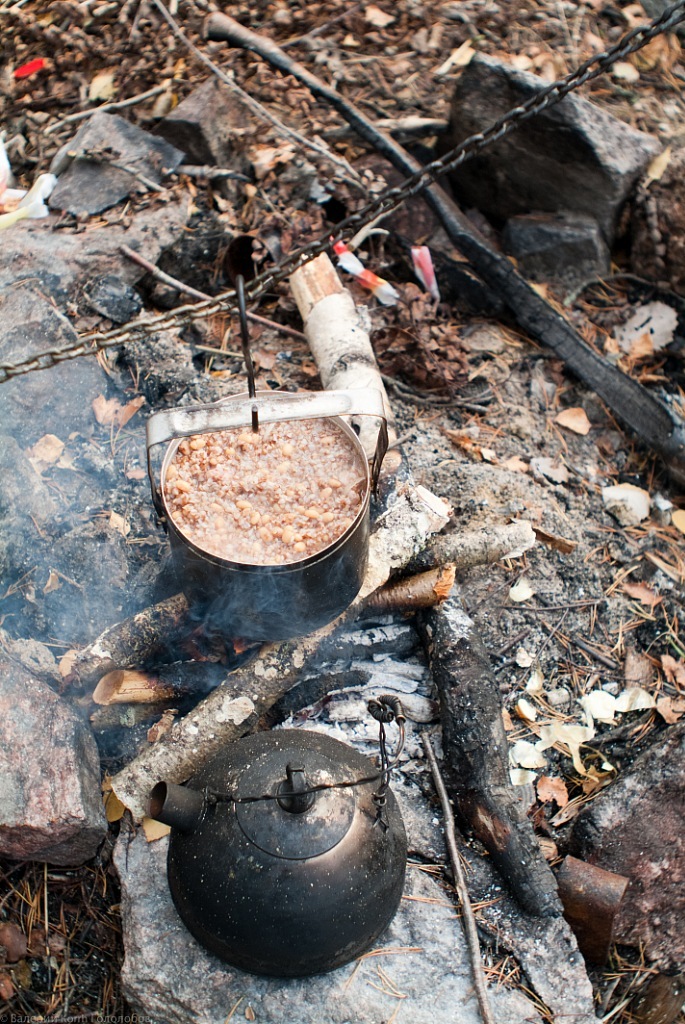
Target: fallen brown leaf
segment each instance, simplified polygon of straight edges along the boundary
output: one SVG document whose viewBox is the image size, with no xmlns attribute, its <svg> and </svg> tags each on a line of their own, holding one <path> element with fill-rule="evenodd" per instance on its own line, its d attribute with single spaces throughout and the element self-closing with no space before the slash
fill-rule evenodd
<svg viewBox="0 0 685 1024">
<path fill-rule="evenodd" d="M 662 654 L 661 659 L 662 667 L 667 681 L 677 686 L 685 686 L 685 664 L 683 661 L 677 662 L 670 654 Z"/>
<path fill-rule="evenodd" d="M 28 949 L 26 936 L 20 927 L 12 922 L 5 922 L 0 925 L 0 946 L 4 947 L 7 962 L 14 963 L 18 961 L 26 955 Z"/>
<path fill-rule="evenodd" d="M 685 713 L 685 698 L 674 698 L 667 695 L 657 699 L 656 704 L 656 710 L 667 724 L 673 724 L 678 721 Z"/>
<path fill-rule="evenodd" d="M 541 776 L 537 783 L 537 790 L 538 798 L 544 803 L 555 801 L 560 809 L 566 806 L 569 801 L 569 797 L 567 788 L 563 780 L 559 777 Z"/>
<path fill-rule="evenodd" d="M 162 838 L 170 833 L 171 827 L 153 819 L 145 816 L 142 821 L 143 832 L 148 843 L 156 841 Z"/>
<path fill-rule="evenodd" d="M 584 410 L 580 407 L 566 408 L 555 417 L 555 422 L 577 434 L 585 436 L 590 430 L 592 426 Z"/>
<path fill-rule="evenodd" d="M 537 540 L 546 545 L 565 554 L 571 553 L 577 547 L 577 542 L 568 540 L 549 533 L 537 527 L 533 527 L 534 532 Z"/>
<path fill-rule="evenodd" d="M 626 582 L 622 584 L 621 590 L 629 596 L 637 600 L 646 607 L 652 608 L 659 604 L 663 601 L 663 597 L 659 595 L 646 584 Z"/>
</svg>

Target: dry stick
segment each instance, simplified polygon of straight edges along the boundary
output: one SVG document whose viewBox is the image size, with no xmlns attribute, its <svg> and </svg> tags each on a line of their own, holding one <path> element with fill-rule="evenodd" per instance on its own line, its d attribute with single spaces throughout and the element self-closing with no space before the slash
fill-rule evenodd
<svg viewBox="0 0 685 1024">
<path fill-rule="evenodd" d="M 370 610 L 392 612 L 405 612 L 434 607 L 448 598 L 455 581 L 455 565 L 448 565 L 392 582 L 370 595 L 366 603 L 366 608 Z"/>
<path fill-rule="evenodd" d="M 580 379 L 593 389 L 630 428 L 662 457 L 670 473 L 678 483 L 685 484 L 685 422 L 634 381 L 592 349 L 566 320 L 553 309 L 518 273 L 509 259 L 495 252 L 438 184 L 429 184 L 421 194 L 437 214 L 451 241 L 469 261 L 478 275 L 507 305 L 521 327 L 533 337 L 554 351 Z M 206 20 L 208 38 L 225 40 L 256 53 L 276 68 L 290 74 L 340 113 L 357 132 L 400 171 L 409 176 L 421 170 L 421 165 L 388 135 L 382 132 L 355 107 L 305 68 L 294 61 L 269 39 L 257 35 L 226 15 L 215 13 Z"/>
<path fill-rule="evenodd" d="M 44 134 L 50 135 L 64 126 L 87 118 L 98 112 L 107 112 L 114 110 L 123 109 L 151 99 L 167 90 L 168 85 L 160 85 L 128 99 L 104 104 L 89 110 L 76 112 L 61 119 L 46 128 Z"/>
<path fill-rule="evenodd" d="M 445 836 L 453 872 L 455 884 L 462 908 L 462 918 L 472 969 L 474 984 L 483 1024 L 496 1024 L 490 1004 L 481 958 L 480 946 L 474 912 L 472 907 L 456 841 L 454 819 L 449 799 L 428 733 L 424 731 L 422 735 L 422 742 L 430 766 L 434 784 L 442 807 L 445 824 Z"/>
<path fill-rule="evenodd" d="M 289 138 L 305 148 L 313 151 L 339 169 L 344 180 L 357 189 L 364 190 L 360 177 L 347 161 L 333 153 L 329 148 L 314 142 L 288 126 L 257 101 L 237 84 L 233 78 L 225 73 L 209 58 L 191 42 L 160 0 L 150 0 L 160 12 L 175 34 L 181 40 L 191 53 L 207 67 L 262 120 L 274 126 L 280 134 Z"/>
<path fill-rule="evenodd" d="M 321 642 L 338 627 L 354 620 L 358 615 L 368 594 L 377 589 L 423 545 L 430 534 L 443 528 L 448 518 L 448 509 L 444 502 L 421 487 L 406 490 L 379 520 L 376 531 L 370 538 L 369 564 L 361 592 L 345 613 L 334 622 L 307 637 L 264 645 L 254 661 L 233 673 L 189 714 L 174 724 L 168 734 L 124 768 L 112 781 L 113 790 L 138 819 L 146 814 L 149 791 L 159 780 L 182 783 L 228 743 L 254 730 L 261 716 L 297 682 L 303 671 L 314 663 Z"/>
<path fill-rule="evenodd" d="M 533 547 L 537 541 L 531 522 L 523 520 L 500 526 L 485 527 L 479 530 L 460 533 L 456 531 L 432 538 L 425 547 L 408 566 L 408 572 L 417 572 L 450 563 L 460 570 L 494 562 L 507 558 L 517 558 Z"/>
<path fill-rule="evenodd" d="M 200 299 L 212 298 L 207 294 L 200 291 L 171 276 L 149 261 L 137 252 L 126 245 L 121 244 L 120 250 L 130 259 L 145 269 L 156 279 L 180 291 Z M 247 318 L 252 321 L 258 323 L 302 341 L 307 341 L 303 333 L 257 314 L 247 312 Z M 222 354 L 221 350 L 210 349 L 217 354 Z"/>
</svg>

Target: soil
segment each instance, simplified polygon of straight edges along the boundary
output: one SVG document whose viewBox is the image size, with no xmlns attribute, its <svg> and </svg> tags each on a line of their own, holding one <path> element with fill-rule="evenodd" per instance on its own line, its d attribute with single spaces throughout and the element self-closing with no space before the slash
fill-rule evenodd
<svg viewBox="0 0 685 1024">
<path fill-rule="evenodd" d="M 575 815 L 634 761 L 641 749 L 685 712 L 685 613 L 683 608 L 685 495 L 672 485 L 658 459 L 625 432 L 599 399 L 566 373 L 563 364 L 507 322 L 460 310 L 458 303 L 435 306 L 416 281 L 400 235 L 422 245 L 437 228 L 417 199 L 410 218 L 403 210 L 381 225 L 391 236 L 371 236 L 357 251 L 369 268 L 391 281 L 401 296 L 396 307 L 380 306 L 356 282 L 345 279 L 358 304 L 369 304 L 373 338 L 397 419 L 397 429 L 416 480 L 451 501 L 455 530 L 522 518 L 532 520 L 539 542 L 525 557 L 471 570 L 457 581 L 467 608 L 479 624 L 497 672 L 511 741 L 537 741 L 542 723 L 587 723 L 580 699 L 600 689 L 613 696 L 639 684 L 653 704 L 594 724 L 596 734 L 574 760 L 562 742 L 545 751 L 548 765 L 537 773 L 538 798 L 532 812 L 538 831 L 563 853 Z M 272 38 L 373 117 L 446 117 L 460 58 L 445 66 L 448 56 L 474 50 L 502 57 L 551 81 L 609 45 L 644 17 L 639 4 L 534 0 L 358 4 L 263 1 L 232 5 L 230 15 Z M 159 94 L 118 112 L 147 130 L 210 75 L 145 0 L 5 2 L 0 5 L 5 61 L 0 76 L 0 124 L 17 182 L 26 188 L 82 123 L 64 119 L 106 101 L 122 102 L 161 85 Z M 189 204 L 190 218 L 182 242 L 166 252 L 159 266 L 189 285 L 212 294 L 230 285 L 230 269 L 245 267 L 245 235 L 255 240 L 252 257 L 258 268 L 322 234 L 366 200 L 337 166 L 294 145 L 274 128 L 256 120 L 245 126 L 243 146 L 256 180 L 222 183 L 176 175 L 162 194 L 139 195 L 89 222 L 64 214 L 58 228 L 74 235 L 177 199 Z M 98 863 L 72 872 L 6 862 L 1 869 L 0 914 L 34 935 L 23 967 L 0 967 L 0 1011 L 49 1014 L 125 1013 L 117 982 L 121 952 L 114 881 L 106 849 Z M 107 421 L 95 425 L 95 440 L 74 436 L 69 447 L 78 466 L 90 466 L 95 476 L 71 481 L 96 504 L 92 478 L 100 483 L 96 517 L 63 524 L 60 572 L 76 575 L 84 536 L 105 528 L 110 508 L 127 508 L 128 529 L 108 552 L 108 573 L 126 583 L 128 607 L 62 616 L 56 595 L 28 593 L 27 585 L 11 578 L 0 609 L 5 630 L 65 648 L 87 642 L 111 621 L 166 593 L 155 572 L 165 547 L 149 507 L 141 423 L 114 439 Z M 616 275 L 569 298 L 541 286 L 589 342 L 682 411 L 683 298 L 629 272 L 630 208 L 614 255 Z M 109 360 L 111 391 L 122 405 L 143 396 L 151 406 L 213 400 L 244 388 L 237 323 L 215 315 L 182 334 L 129 345 Z M 384 188 L 386 167 L 367 153 L 330 110 L 251 54 L 201 41 L 201 23 L 210 3 L 168 3 L 185 32 L 262 104 L 309 139 L 321 138 L 352 166 L 364 169 L 366 191 Z M 625 68 L 584 87 L 583 94 L 627 122 L 674 146 L 683 140 L 685 65 L 676 36 L 658 37 Z M 250 327 L 259 387 L 317 388 L 316 370 L 305 344 L 261 325 Z M 657 353 L 617 352 L 611 332 L 654 297 L 675 308 L 682 317 L 671 342 Z M 596 975 L 598 1005 L 606 1015 L 645 981 L 645 967 L 633 952 L 616 947 L 607 973 Z M 606 509 L 602 488 L 627 482 L 650 494 L 650 514 L 627 525 Z M 258 312 L 299 330 L 298 313 L 282 285 L 261 302 Z M 179 294 L 148 276 L 137 285 L 149 311 L 180 302 Z M 65 310 L 77 332 L 110 324 L 82 307 Z M 43 69 L 19 78 L 15 71 L 36 58 L 45 58 Z M 555 801 L 545 796 L 540 781 L 558 779 Z M 49 951 L 45 947 L 44 901 L 49 897 Z M 91 565 L 87 586 L 98 587 L 98 574 Z M 9 978 L 13 996 L 3 994 L 3 978 Z M 213 356 L 201 346 L 227 351 Z"/>
</svg>

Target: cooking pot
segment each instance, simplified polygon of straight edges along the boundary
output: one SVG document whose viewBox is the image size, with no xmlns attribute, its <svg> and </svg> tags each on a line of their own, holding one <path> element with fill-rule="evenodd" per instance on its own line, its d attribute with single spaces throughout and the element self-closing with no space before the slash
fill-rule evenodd
<svg viewBox="0 0 685 1024">
<path fill-rule="evenodd" d="M 281 640 L 309 633 L 333 620 L 348 607 L 361 588 L 367 564 L 371 493 L 375 488 L 388 441 L 382 393 L 374 388 L 310 393 L 257 392 L 230 397 L 214 404 L 198 405 L 153 414 L 147 421 L 148 468 L 154 505 L 168 531 L 173 562 L 182 590 L 208 624 L 229 636 L 257 640 Z M 199 547 L 177 525 L 170 514 L 164 491 L 165 476 L 182 438 L 222 430 L 300 419 L 330 419 L 343 431 L 358 462 L 361 481 L 361 504 L 350 526 L 329 546 L 311 556 L 275 565 L 245 563 L 212 554 Z M 355 432 L 340 418 L 361 415 L 377 417 L 380 424 L 377 447 L 371 467 Z M 158 486 L 152 463 L 152 450 L 159 444 L 169 444 L 162 462 Z"/>
<path fill-rule="evenodd" d="M 369 705 L 381 726 L 381 771 L 367 757 L 327 735 L 303 729 L 259 733 L 228 745 L 183 787 L 160 782 L 151 793 L 150 816 L 172 826 L 168 857 L 168 880 L 173 900 L 186 926 L 201 944 L 229 964 L 253 973 L 277 976 L 303 976 L 329 971 L 362 954 L 384 930 L 397 910 L 404 886 L 407 845 L 402 816 L 388 784 L 390 770 L 397 762 L 404 738 L 404 716 L 398 698 L 383 696 Z M 390 762 L 385 745 L 385 724 L 395 719 L 400 728 L 400 740 L 394 760 Z"/>
</svg>

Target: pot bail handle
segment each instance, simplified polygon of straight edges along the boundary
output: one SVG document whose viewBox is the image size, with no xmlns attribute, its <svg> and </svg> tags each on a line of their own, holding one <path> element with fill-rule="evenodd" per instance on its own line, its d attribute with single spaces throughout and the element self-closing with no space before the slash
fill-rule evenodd
<svg viewBox="0 0 685 1024">
<path fill-rule="evenodd" d="M 388 448 L 387 418 L 381 391 L 373 387 L 342 390 L 295 393 L 260 391 L 253 396 L 240 394 L 215 403 L 198 405 L 155 413 L 148 418 L 146 426 L 147 463 L 153 503 L 160 518 L 165 519 L 164 509 L 152 464 L 151 451 L 154 446 L 184 437 L 252 425 L 257 410 L 259 424 L 295 419 L 326 418 L 341 416 L 370 416 L 378 419 L 380 423 L 375 452 L 371 464 L 371 483 L 375 494 L 383 460 Z"/>
</svg>

